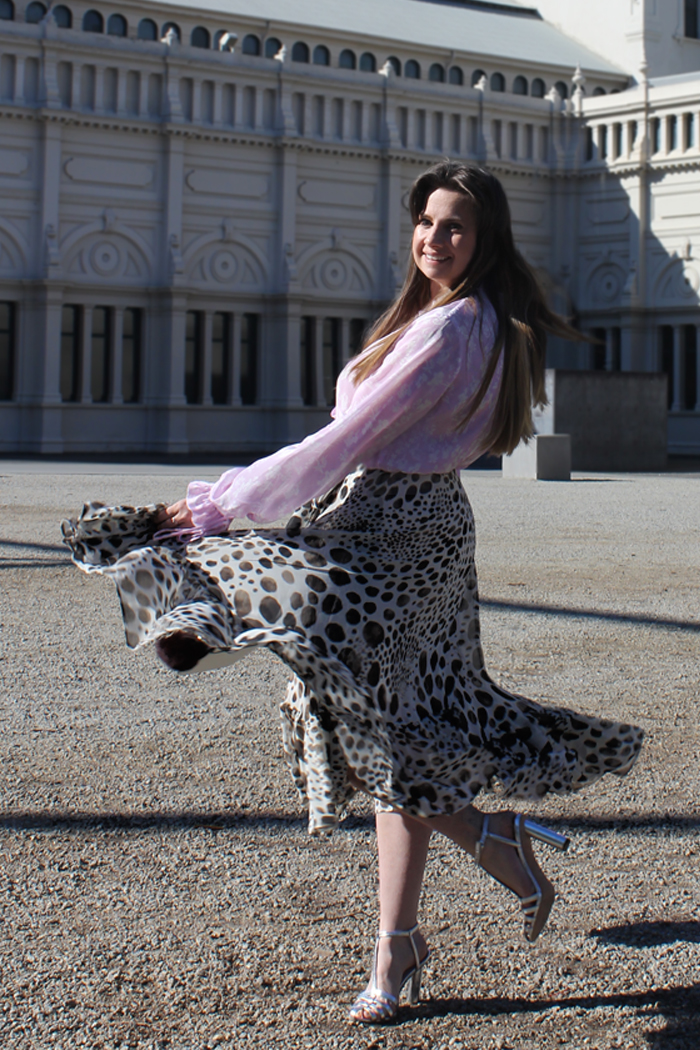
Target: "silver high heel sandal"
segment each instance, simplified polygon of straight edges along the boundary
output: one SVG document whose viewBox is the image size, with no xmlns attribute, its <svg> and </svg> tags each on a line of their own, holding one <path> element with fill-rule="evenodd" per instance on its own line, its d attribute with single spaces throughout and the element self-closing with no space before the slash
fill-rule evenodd
<svg viewBox="0 0 700 1050">
<path fill-rule="evenodd" d="M 546 924 L 553 901 L 549 902 L 548 908 L 544 900 L 543 888 L 537 880 L 528 863 L 522 845 L 522 832 L 527 835 L 561 851 L 567 850 L 570 841 L 567 837 L 516 814 L 514 821 L 514 840 L 489 832 L 489 816 L 484 814 L 480 839 L 476 844 L 475 860 L 481 866 L 481 856 L 484 845 L 488 838 L 514 847 L 524 869 L 532 883 L 534 891 L 531 895 L 519 898 L 524 915 L 524 935 L 529 942 L 534 942 Z M 504 886 L 507 885 L 494 876 Z M 539 921 L 539 928 L 534 931 Z"/>
<path fill-rule="evenodd" d="M 358 996 L 349 1011 L 350 1020 L 358 1023 L 371 1024 L 384 1024 L 394 1020 L 397 1014 L 401 991 L 410 980 L 409 993 L 409 1002 L 414 1005 L 419 999 L 422 971 L 431 954 L 429 950 L 421 961 L 413 935 L 420 928 L 417 924 L 409 930 L 380 931 L 377 936 L 371 980 L 367 990 Z M 379 943 L 380 939 L 389 937 L 408 937 L 414 954 L 415 964 L 407 969 L 402 976 L 398 995 L 394 996 L 376 986 L 376 973 Z"/>
</svg>

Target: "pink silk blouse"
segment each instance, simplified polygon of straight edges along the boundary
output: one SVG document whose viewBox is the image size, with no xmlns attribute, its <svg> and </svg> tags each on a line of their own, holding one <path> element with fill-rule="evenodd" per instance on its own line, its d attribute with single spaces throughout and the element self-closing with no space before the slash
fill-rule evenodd
<svg viewBox="0 0 700 1050">
<path fill-rule="evenodd" d="M 284 518 L 307 501 L 325 494 L 358 466 L 408 473 L 442 473 L 468 466 L 484 451 L 483 440 L 493 417 L 502 378 L 502 354 L 484 398 L 465 428 L 461 425 L 470 399 L 479 388 L 496 338 L 497 320 L 491 303 L 484 297 L 480 303 L 464 298 L 419 315 L 397 341 L 378 369 L 356 387 L 350 371 L 357 358 L 348 364 L 338 378 L 332 421 L 319 431 L 246 467 L 227 470 L 214 484 L 195 480 L 188 486 L 187 501 L 197 530 L 206 535 L 225 531 L 233 518 L 246 518 L 258 524 Z"/>
</svg>

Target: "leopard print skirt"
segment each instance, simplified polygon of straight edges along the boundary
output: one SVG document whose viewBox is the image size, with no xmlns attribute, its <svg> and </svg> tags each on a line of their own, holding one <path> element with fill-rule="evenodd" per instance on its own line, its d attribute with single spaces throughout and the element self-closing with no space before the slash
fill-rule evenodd
<svg viewBox="0 0 700 1050">
<path fill-rule="evenodd" d="M 186 542 L 155 537 L 157 508 L 107 508 L 88 503 L 78 521 L 63 523 L 64 534 L 78 566 L 110 576 L 116 583 L 124 616 L 127 644 L 135 648 L 182 632 L 201 641 L 204 655 L 195 670 L 231 661 L 253 646 L 266 645 L 294 672 L 281 708 L 284 744 L 297 788 L 308 799 L 310 832 L 331 831 L 352 794 L 349 771 L 382 808 L 397 808 L 413 815 L 451 814 L 471 803 L 482 789 L 528 800 L 577 790 L 608 772 L 624 774 L 634 765 L 643 735 L 636 727 L 539 704 L 494 685 L 485 668 L 480 638 L 473 515 L 458 474 L 411 475 L 358 469 L 325 497 L 306 505 L 283 528 L 253 529 Z"/>
</svg>

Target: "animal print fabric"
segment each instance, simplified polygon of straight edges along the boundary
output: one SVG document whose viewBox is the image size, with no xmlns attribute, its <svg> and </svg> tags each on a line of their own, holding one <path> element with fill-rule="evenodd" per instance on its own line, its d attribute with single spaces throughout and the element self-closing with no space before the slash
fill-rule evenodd
<svg viewBox="0 0 700 1050">
<path fill-rule="evenodd" d="M 129 647 L 137 648 L 180 630 L 195 636 L 214 652 L 234 655 L 250 646 L 265 645 L 289 665 L 294 675 L 281 706 L 284 745 L 296 785 L 308 801 L 310 832 L 332 831 L 352 793 L 349 770 L 381 808 L 398 808 L 414 815 L 431 816 L 455 812 L 473 801 L 482 789 L 528 800 L 575 791 L 609 772 L 625 774 L 636 760 L 643 734 L 635 727 L 536 703 L 496 686 L 485 669 L 480 638 L 473 515 L 457 473 L 422 475 L 359 469 L 323 498 L 303 506 L 283 528 L 254 529 L 192 541 L 152 542 L 158 508 L 109 508 L 88 504 L 77 522 L 63 523 L 64 534 L 78 566 L 111 577 L 117 585 Z"/>
</svg>

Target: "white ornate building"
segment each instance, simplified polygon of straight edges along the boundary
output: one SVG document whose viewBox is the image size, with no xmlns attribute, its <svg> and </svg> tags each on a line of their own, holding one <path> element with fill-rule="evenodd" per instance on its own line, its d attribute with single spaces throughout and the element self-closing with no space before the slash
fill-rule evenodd
<svg viewBox="0 0 700 1050">
<path fill-rule="evenodd" d="M 700 454 L 698 303 L 700 240 L 700 52 L 697 0 L 625 0 L 611 16 L 609 0 L 509 0 L 260 0 L 255 14 L 242 0 L 210 0 L 206 7 L 177 2 L 78 0 L 47 6 L 35 0 L 0 0 L 0 452 L 254 455 L 299 438 L 326 421 L 336 373 L 401 280 L 411 232 L 405 200 L 415 174 L 440 155 L 486 162 L 503 180 L 510 197 L 517 240 L 547 285 L 553 300 L 601 338 L 600 346 L 551 346 L 552 365 L 668 372 L 670 379 L 669 450 Z"/>
</svg>

